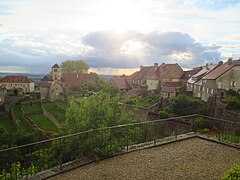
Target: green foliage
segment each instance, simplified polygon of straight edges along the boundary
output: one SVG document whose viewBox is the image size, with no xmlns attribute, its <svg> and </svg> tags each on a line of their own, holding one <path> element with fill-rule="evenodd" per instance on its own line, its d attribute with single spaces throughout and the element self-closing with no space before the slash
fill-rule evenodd
<svg viewBox="0 0 240 180">
<path fill-rule="evenodd" d="M 224 142 L 228 142 L 229 144 L 229 142 L 234 143 L 240 143 L 240 136 L 232 134 L 223 134 L 219 136 L 218 139 L 219 140 Z"/>
<path fill-rule="evenodd" d="M 240 136 L 240 128 L 236 128 L 235 131 L 235 135 Z"/>
<path fill-rule="evenodd" d="M 235 165 L 235 166 L 229 169 L 225 174 L 222 179 L 223 180 L 239 180 L 240 178 L 240 165 Z"/>
<path fill-rule="evenodd" d="M 211 121 L 202 117 L 198 117 L 194 120 L 195 126 L 197 129 L 198 130 L 209 129 L 213 128 L 212 127 Z"/>
<path fill-rule="evenodd" d="M 197 113 L 201 113 L 199 114 L 205 113 L 207 112 L 204 101 L 200 100 L 200 99 L 184 95 L 179 95 L 179 96 L 172 98 L 169 103 L 170 107 L 170 108 L 174 114 L 179 115 L 185 115 Z"/>
<path fill-rule="evenodd" d="M 85 61 L 81 60 L 66 60 L 68 61 L 64 61 L 61 65 L 61 68 L 62 74 L 75 73 L 87 73 L 89 68 L 89 66 Z"/>
<path fill-rule="evenodd" d="M 147 96 L 149 97 L 141 98 L 143 97 L 138 97 L 134 99 L 126 99 L 125 102 L 126 104 L 142 107 L 149 107 L 153 105 L 158 102 L 159 102 L 159 96 Z"/>
<path fill-rule="evenodd" d="M 107 81 L 100 77 L 97 78 L 97 83 L 98 85 L 96 89 L 98 91 L 99 91 L 110 94 L 113 97 L 118 95 L 119 93 L 120 95 L 120 90 L 119 88 L 114 86 Z"/>
<path fill-rule="evenodd" d="M 15 133 L 17 129 L 15 127 L 13 123 L 13 121 L 9 120 L 0 120 L 0 128 L 4 128 L 9 134 L 14 134 Z"/>
<path fill-rule="evenodd" d="M 163 110 L 162 109 L 159 113 L 159 118 L 161 119 L 168 118 L 169 117 L 169 113 L 167 111 Z"/>
<path fill-rule="evenodd" d="M 4 170 L 3 169 L 1 173 L 0 174 L 0 179 L 11 180 L 15 180 L 23 178 L 27 178 L 27 177 L 32 175 L 36 173 L 37 171 L 36 167 L 32 164 L 31 165 L 31 166 L 26 169 L 25 169 L 21 167 L 21 163 L 17 162 L 14 163 L 12 163 L 10 171 L 8 172 Z"/>
<path fill-rule="evenodd" d="M 228 96 L 230 97 L 226 98 L 225 102 L 226 104 L 226 108 L 230 110 L 239 110 L 240 108 L 240 97 L 238 96 Z"/>
<path fill-rule="evenodd" d="M 63 134 L 69 134 L 88 130 L 101 128 L 119 125 L 124 124 L 131 123 L 133 119 L 132 115 L 125 113 L 125 108 L 123 104 L 119 103 L 119 97 L 113 97 L 107 93 L 100 92 L 85 99 L 83 98 L 79 106 L 71 97 L 70 102 L 70 106 L 66 112 L 66 119 L 62 125 L 62 130 L 61 128 Z M 127 135 L 132 136 L 138 132 L 135 128 L 128 130 L 125 128 L 119 128 L 119 130 L 112 130 L 96 131 L 93 133 L 88 133 L 87 137 L 83 136 L 78 138 L 78 142 L 82 142 L 80 143 L 78 149 L 82 150 L 81 154 L 87 153 L 96 158 L 108 155 L 115 151 L 117 151 L 125 145 L 127 141 Z M 76 141 L 70 141 L 67 147 L 76 147 Z M 66 149 L 67 152 L 73 149 Z"/>
</svg>

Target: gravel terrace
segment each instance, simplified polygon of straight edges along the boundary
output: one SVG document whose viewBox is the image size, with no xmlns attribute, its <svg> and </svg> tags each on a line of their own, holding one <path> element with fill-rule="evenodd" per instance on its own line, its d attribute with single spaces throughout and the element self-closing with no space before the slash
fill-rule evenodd
<svg viewBox="0 0 240 180">
<path fill-rule="evenodd" d="M 226 171 L 236 163 L 240 163 L 240 150 L 205 140 L 198 138 L 192 138 L 190 139 L 181 141 L 157 147 L 141 150 L 111 158 L 87 165 L 50 178 L 48 179 L 52 180 L 83 179 L 90 180 L 102 180 L 142 179 L 171 179 L 171 180 L 175 179 L 179 180 L 184 179 L 204 180 L 209 179 L 220 179 Z"/>
</svg>

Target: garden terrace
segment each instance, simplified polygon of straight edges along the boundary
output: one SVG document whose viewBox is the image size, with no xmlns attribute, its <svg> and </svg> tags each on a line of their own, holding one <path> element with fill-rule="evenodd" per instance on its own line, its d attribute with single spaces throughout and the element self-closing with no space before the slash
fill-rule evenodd
<svg viewBox="0 0 240 180">
<path fill-rule="evenodd" d="M 127 164 L 118 161 L 119 165 L 122 164 L 122 171 L 126 168 L 129 162 L 129 169 L 133 168 L 134 177 L 144 173 L 138 171 L 143 171 L 151 177 L 158 179 L 158 171 L 165 173 L 167 177 L 171 170 L 175 172 L 183 171 L 190 174 L 181 174 L 178 179 L 184 179 L 194 177 L 205 169 L 208 174 L 206 177 L 215 176 L 217 173 L 220 176 L 224 174 L 225 170 L 240 160 L 239 146 L 240 140 L 239 135 L 240 123 L 199 115 L 184 116 L 145 122 L 129 124 L 90 130 L 47 140 L 39 142 L 3 150 L 0 150 L 0 173 L 0 178 L 7 178 L 12 177 L 17 178 L 28 177 L 38 173 L 34 178 L 41 178 L 48 177 L 56 173 L 60 173 L 67 169 L 76 167 L 100 159 L 134 151 L 136 152 L 99 162 L 104 165 L 98 167 L 108 166 L 108 160 L 110 166 L 112 161 L 117 158 L 121 159 Z M 117 172 L 115 178 L 120 178 L 117 173 L 127 176 L 128 174 L 121 173 L 121 170 L 112 169 L 111 173 Z M 95 174 L 93 170 L 87 170 L 82 172 L 87 173 Z M 152 149 L 147 149 L 146 152 L 137 150 L 152 147 Z M 195 169 L 197 174 L 192 175 L 191 169 L 193 165 L 193 172 Z M 157 159 L 160 157 L 162 153 L 161 161 L 157 163 Z M 147 166 L 139 167 L 144 164 L 149 165 L 147 170 Z M 202 140 L 202 132 L 205 139 L 211 140 Z M 154 165 L 155 161 L 161 169 Z M 133 158 L 130 162 L 124 160 Z M 167 142 L 169 145 L 162 145 Z M 233 162 L 231 158 L 236 158 Z M 97 178 L 104 175 L 100 174 Z M 171 161 L 175 162 L 177 166 L 173 163 Z M 182 167 L 180 163 L 184 163 Z M 94 164 L 89 166 L 96 166 Z M 218 168 L 220 171 L 215 170 Z M 184 140 L 188 138 L 192 139 Z"/>
</svg>

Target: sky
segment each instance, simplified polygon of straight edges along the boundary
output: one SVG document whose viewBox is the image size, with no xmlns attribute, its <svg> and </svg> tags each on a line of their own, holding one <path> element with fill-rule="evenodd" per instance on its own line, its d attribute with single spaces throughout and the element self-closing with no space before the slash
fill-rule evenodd
<svg viewBox="0 0 240 180">
<path fill-rule="evenodd" d="M 186 69 L 195 66 L 199 66 L 208 63 L 216 63 L 221 60 L 226 60 L 230 57 L 236 59 L 240 59 L 240 0 L 126 0 L 24 0 L 0 0 L 0 72 L 16 72 L 40 74 L 48 73 L 51 69 L 52 65 L 68 60 L 85 60 L 90 66 L 92 71 L 102 74 L 130 74 L 139 69 L 140 65 L 149 66 L 158 63 L 177 63 Z"/>
</svg>

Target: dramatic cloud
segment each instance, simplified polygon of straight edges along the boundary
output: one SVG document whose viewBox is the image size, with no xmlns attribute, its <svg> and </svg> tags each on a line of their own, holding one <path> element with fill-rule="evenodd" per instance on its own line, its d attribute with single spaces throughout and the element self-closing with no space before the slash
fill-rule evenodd
<svg viewBox="0 0 240 180">
<path fill-rule="evenodd" d="M 29 38 L 28 36 L 18 37 L 13 37 L 10 39 L 5 39 L 0 42 L 1 53 L 0 56 L 1 59 L 8 59 L 8 61 L 1 62 L 1 66 L 5 66 L 9 65 L 16 66 L 20 65 L 29 66 L 50 66 L 55 62 L 60 62 L 67 59 L 84 59 L 94 68 L 135 68 L 141 65 L 151 65 L 155 62 L 162 63 L 178 63 L 185 67 L 190 67 L 196 65 L 200 65 L 207 62 L 215 63 L 220 59 L 221 54 L 218 50 L 221 46 L 211 45 L 203 45 L 195 41 L 193 37 L 185 33 L 177 32 L 153 32 L 146 34 L 135 32 L 128 32 L 120 34 L 117 34 L 111 31 L 100 31 L 87 34 L 83 36 L 67 35 L 55 34 L 46 35 L 42 37 L 38 35 L 32 36 Z"/>
</svg>

